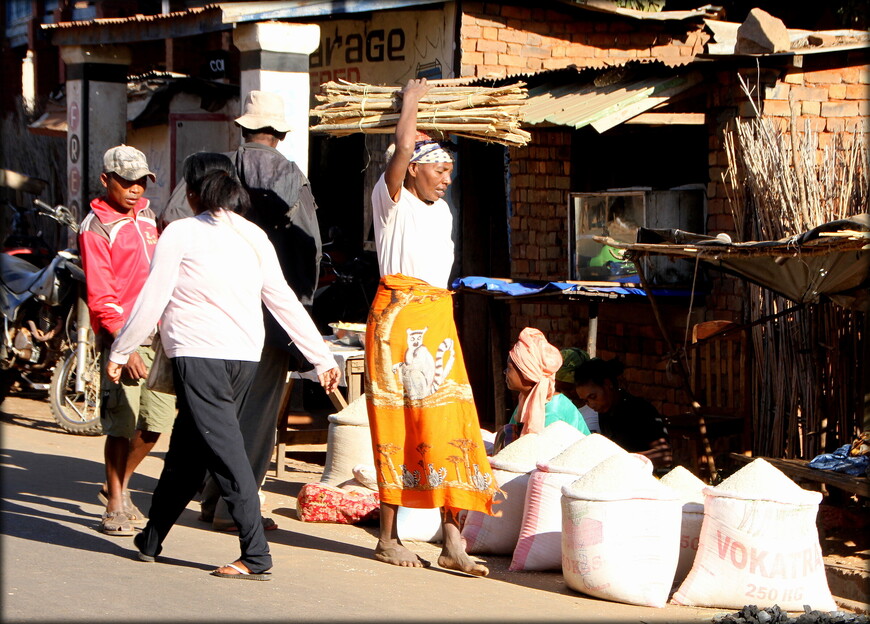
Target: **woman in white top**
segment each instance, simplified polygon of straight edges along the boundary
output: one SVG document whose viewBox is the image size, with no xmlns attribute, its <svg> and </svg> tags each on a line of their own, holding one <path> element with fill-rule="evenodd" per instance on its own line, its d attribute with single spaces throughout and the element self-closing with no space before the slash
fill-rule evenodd
<svg viewBox="0 0 870 624">
<path fill-rule="evenodd" d="M 160 321 L 162 344 L 172 362 L 179 411 L 161 476 L 153 495 L 148 524 L 134 540 L 141 560 L 154 561 L 168 532 L 201 485 L 207 469 L 220 486 L 240 535 L 241 553 L 239 559 L 212 572 L 213 576 L 267 581 L 272 563 L 263 529 L 256 483 L 238 425 L 238 412 L 253 379 L 264 341 L 262 301 L 313 365 L 326 392 L 332 391 L 338 383 L 338 368 L 314 324 L 283 277 L 274 249 L 263 230 L 230 210 L 245 206 L 248 197 L 232 170 L 216 158 L 219 154 L 196 154 L 218 165 L 188 189 L 188 200 L 196 216 L 175 221 L 166 228 L 156 248 L 149 277 L 126 324 L 113 345 L 106 374 L 114 380 L 131 353 Z"/>
</svg>

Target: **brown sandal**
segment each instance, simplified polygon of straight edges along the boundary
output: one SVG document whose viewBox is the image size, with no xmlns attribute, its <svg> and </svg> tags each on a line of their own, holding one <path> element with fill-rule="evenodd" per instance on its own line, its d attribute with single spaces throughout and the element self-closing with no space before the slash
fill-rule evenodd
<svg viewBox="0 0 870 624">
<path fill-rule="evenodd" d="M 120 511 L 107 512 L 102 515 L 100 526 L 100 531 L 105 534 L 113 536 L 134 536 L 137 532 L 130 522 L 129 516 L 122 510 Z"/>
</svg>

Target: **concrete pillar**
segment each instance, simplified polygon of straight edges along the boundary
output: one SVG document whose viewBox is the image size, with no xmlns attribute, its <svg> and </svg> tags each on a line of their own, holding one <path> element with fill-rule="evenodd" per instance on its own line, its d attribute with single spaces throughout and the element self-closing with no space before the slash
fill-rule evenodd
<svg viewBox="0 0 870 624">
<path fill-rule="evenodd" d="M 102 169 L 102 158 L 106 149 L 125 142 L 127 118 L 127 74 L 131 58 L 128 48 L 120 46 L 61 46 L 61 56 L 66 66 L 67 138 L 67 204 L 80 219 L 87 213 L 90 200 L 105 191 L 99 180 Z"/>
<path fill-rule="evenodd" d="M 309 56 L 319 46 L 320 30 L 319 25 L 311 25 L 271 22 L 241 24 L 234 30 L 233 43 L 240 51 L 240 101 L 243 108 L 246 94 L 252 90 L 270 91 L 281 95 L 285 102 L 285 114 L 292 128 L 277 149 L 289 159 L 295 162 L 306 175 L 308 170 L 310 90 L 309 83 Z"/>
</svg>

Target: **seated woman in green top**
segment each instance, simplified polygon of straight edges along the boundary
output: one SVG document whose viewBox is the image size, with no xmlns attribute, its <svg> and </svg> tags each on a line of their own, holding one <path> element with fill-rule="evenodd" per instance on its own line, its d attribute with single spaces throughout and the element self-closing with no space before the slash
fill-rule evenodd
<svg viewBox="0 0 870 624">
<path fill-rule="evenodd" d="M 519 394 L 519 404 L 509 424 L 521 429 L 519 435 L 530 433 L 540 433 L 546 426 L 561 420 L 573 426 L 585 435 L 590 433 L 582 414 L 568 397 L 555 391 L 555 375 L 562 365 L 562 356 L 559 350 L 548 342 L 542 332 L 534 328 L 524 328 L 520 334 L 517 342 L 509 353 L 507 367 L 505 371 L 507 387 Z M 515 431 L 504 431 L 504 445 L 516 438 Z M 496 446 L 501 442 L 497 439 Z"/>
</svg>

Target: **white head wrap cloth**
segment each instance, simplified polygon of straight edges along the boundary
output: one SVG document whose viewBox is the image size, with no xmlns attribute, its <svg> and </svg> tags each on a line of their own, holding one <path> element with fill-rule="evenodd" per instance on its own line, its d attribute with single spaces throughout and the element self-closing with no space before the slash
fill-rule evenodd
<svg viewBox="0 0 870 624">
<path fill-rule="evenodd" d="M 509 358 L 522 376 L 534 385 L 527 396 L 521 395 L 518 410 L 518 419 L 523 425 L 522 435 L 529 433 L 540 433 L 545 426 L 546 404 L 553 396 L 555 389 L 555 374 L 559 369 L 563 361 L 560 351 L 548 342 L 542 331 L 528 327 L 522 330 L 516 343 L 509 353 Z"/>
<path fill-rule="evenodd" d="M 415 144 L 415 149 L 410 162 L 422 164 L 443 163 L 450 163 L 454 161 L 449 151 L 440 143 L 436 141 L 420 141 Z"/>
</svg>

